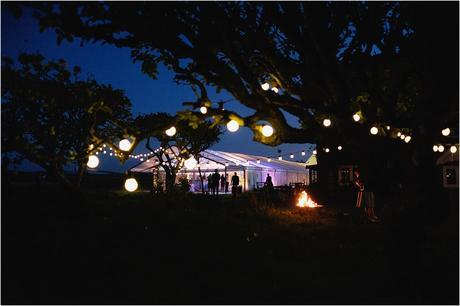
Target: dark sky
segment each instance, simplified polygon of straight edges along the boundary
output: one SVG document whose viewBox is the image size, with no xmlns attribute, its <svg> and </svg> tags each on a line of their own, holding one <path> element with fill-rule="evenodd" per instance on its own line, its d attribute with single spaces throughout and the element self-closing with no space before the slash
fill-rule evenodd
<svg viewBox="0 0 460 306">
<path fill-rule="evenodd" d="M 162 66 L 158 79 L 154 80 L 141 72 L 140 63 L 134 64 L 130 57 L 130 50 L 126 48 L 119 48 L 109 45 L 103 45 L 99 43 L 80 46 L 80 40 L 71 43 L 64 41 L 61 45 L 57 45 L 55 33 L 51 30 L 40 33 L 37 22 L 32 16 L 30 11 L 25 11 L 19 20 L 12 16 L 10 12 L 2 7 L 1 30 L 2 56 L 9 56 L 15 59 L 22 52 L 39 52 L 49 59 L 63 58 L 71 65 L 77 65 L 81 67 L 84 74 L 89 73 L 100 83 L 110 84 L 115 88 L 123 89 L 133 104 L 133 115 L 162 111 L 173 114 L 178 110 L 183 109 L 182 102 L 195 100 L 195 96 L 189 86 L 179 85 L 172 80 L 173 74 Z M 288 154 L 310 148 L 310 144 L 285 144 L 278 147 L 271 147 L 252 141 L 252 132 L 245 127 L 234 133 L 225 132 L 218 144 L 214 145 L 212 149 L 266 156 L 276 156 L 278 149 L 282 150 L 282 154 Z M 231 101 L 224 106 L 243 115 L 251 114 L 252 110 L 245 107 L 236 101 Z M 108 158 L 101 161 L 101 168 L 105 170 L 119 171 L 121 169 L 115 158 Z M 213 102 L 219 99 L 231 99 L 232 97 L 226 92 L 218 94 L 211 87 L 208 94 Z M 294 126 L 298 125 L 295 117 L 287 116 L 288 121 Z M 139 146 L 135 152 L 146 152 L 143 146 Z M 21 169 L 34 169 L 29 164 Z M 133 163 L 129 162 L 124 169 Z"/>
</svg>

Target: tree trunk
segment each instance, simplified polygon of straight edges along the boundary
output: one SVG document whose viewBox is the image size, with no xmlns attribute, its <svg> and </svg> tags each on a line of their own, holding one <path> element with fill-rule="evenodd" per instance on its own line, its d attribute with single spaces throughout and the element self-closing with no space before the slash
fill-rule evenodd
<svg viewBox="0 0 460 306">
<path fill-rule="evenodd" d="M 86 162 L 79 162 L 78 164 L 78 168 L 76 180 L 75 186 L 76 188 L 80 188 L 82 179 L 84 174 L 86 170 Z"/>
<path fill-rule="evenodd" d="M 202 193 L 203 194 L 205 194 L 204 185 L 203 177 L 202 176 L 200 167 L 198 167 L 199 174 L 200 178 Z"/>
<path fill-rule="evenodd" d="M 169 170 L 165 171 L 166 177 L 166 190 L 168 193 L 174 191 L 175 185 L 176 173 L 168 169 Z"/>
</svg>

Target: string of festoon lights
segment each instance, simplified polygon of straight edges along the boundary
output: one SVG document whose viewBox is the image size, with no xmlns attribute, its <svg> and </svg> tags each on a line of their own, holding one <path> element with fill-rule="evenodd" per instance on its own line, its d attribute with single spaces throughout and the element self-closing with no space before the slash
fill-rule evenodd
<svg viewBox="0 0 460 306">
<path fill-rule="evenodd" d="M 118 157 L 122 156 L 121 151 L 127 152 L 131 149 L 132 143 L 127 139 L 122 139 L 119 143 L 119 150 L 111 147 L 104 144 L 98 148 L 96 152 L 88 157 L 87 168 L 96 168 L 99 164 L 99 159 L 97 156 L 100 154 Z M 374 136 L 383 136 L 388 134 L 407 143 L 411 141 L 412 137 L 409 129 L 393 128 L 389 125 L 385 124 L 372 124 L 369 128 L 369 133 Z M 168 149 L 165 149 L 160 146 L 152 152 L 129 155 L 129 159 L 151 162 L 151 157 L 156 153 L 163 151 L 169 154 Z M 298 155 L 302 156 L 306 156 L 306 149 L 299 151 L 266 157 L 266 162 L 270 162 L 275 159 L 281 160 L 286 159 L 294 160 Z M 172 165 L 176 166 L 179 163 L 181 167 L 185 165 L 188 168 L 199 167 L 199 163 L 192 157 L 186 159 L 178 157 L 173 159 Z M 438 143 L 433 145 L 433 152 L 443 152 L 447 146 L 450 146 L 449 150 L 453 154 L 458 151 L 458 144 L 442 144 Z M 275 132 L 274 128 L 269 124 L 264 124 L 259 126 L 259 130 L 264 137 L 271 137 Z M 126 190 L 132 192 L 138 189 L 138 184 L 134 177 L 128 177 L 124 185 Z M 231 119 L 226 124 L 227 130 L 232 133 L 238 131 L 240 127 L 238 121 Z M 266 82 L 260 85 L 264 91 L 270 90 L 277 94 L 279 93 L 279 89 Z M 329 153 L 333 150 L 341 151 L 344 149 L 342 145 L 338 145 L 334 148 L 326 146 L 321 148 L 323 152 Z M 334 124 L 333 119 L 327 117 L 322 120 L 322 125 L 326 128 L 331 128 Z M 177 132 L 176 126 L 171 126 L 163 132 L 168 136 L 173 137 Z M 363 123 L 361 112 L 357 112 L 351 116 L 355 123 Z M 447 127 L 441 131 L 441 135 L 447 137 L 451 134 L 451 129 Z M 206 106 L 202 105 L 199 110 L 204 116 L 208 111 Z M 318 146 L 312 151 L 312 155 L 318 154 Z M 94 146 L 90 144 L 89 151 L 93 150 Z M 261 163 L 260 158 L 252 162 Z M 240 162 L 236 161 L 234 165 L 240 165 Z M 159 164 L 158 159 L 154 163 Z M 225 166 L 230 165 L 226 162 Z M 249 159 L 246 164 L 249 164 Z"/>
</svg>

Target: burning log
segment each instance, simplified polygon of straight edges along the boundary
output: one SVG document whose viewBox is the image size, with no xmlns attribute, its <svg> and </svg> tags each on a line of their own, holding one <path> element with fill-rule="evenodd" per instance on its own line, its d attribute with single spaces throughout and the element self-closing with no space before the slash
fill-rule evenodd
<svg viewBox="0 0 460 306">
<path fill-rule="evenodd" d="M 306 191 L 302 191 L 300 194 L 300 196 L 296 204 L 296 206 L 301 207 L 309 207 L 311 208 L 322 207 L 322 205 L 318 205 L 307 193 Z"/>
</svg>

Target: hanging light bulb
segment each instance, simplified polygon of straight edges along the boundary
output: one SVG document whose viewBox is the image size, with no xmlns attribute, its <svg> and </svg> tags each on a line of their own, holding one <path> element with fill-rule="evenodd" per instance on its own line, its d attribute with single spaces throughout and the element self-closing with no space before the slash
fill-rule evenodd
<svg viewBox="0 0 460 306">
<path fill-rule="evenodd" d="M 397 135 L 397 137 L 400 137 L 401 136 L 401 132 L 398 132 Z"/>
<path fill-rule="evenodd" d="M 439 145 L 438 147 L 438 151 L 441 152 L 445 151 L 444 150 L 444 146 L 443 145 Z"/>
<path fill-rule="evenodd" d="M 303 156 L 305 156 L 305 154 L 306 154 L 304 150 L 301 152 L 302 157 Z"/>
<path fill-rule="evenodd" d="M 202 106 L 200 107 L 200 111 L 202 114 L 206 114 L 207 112 L 207 107 L 206 106 Z"/>
<path fill-rule="evenodd" d="M 267 162 L 271 162 L 272 160 L 273 159 L 269 158 L 268 157 Z"/>
<path fill-rule="evenodd" d="M 433 152 L 437 152 L 438 151 L 438 147 L 439 146 L 435 145 L 433 147 Z"/>
<path fill-rule="evenodd" d="M 457 152 L 457 147 L 454 145 L 450 147 L 450 152 L 453 154 Z"/>
<path fill-rule="evenodd" d="M 230 120 L 227 124 L 227 129 L 231 132 L 235 132 L 239 129 L 239 125 L 237 121 L 233 120 Z"/>
<path fill-rule="evenodd" d="M 269 125 L 264 125 L 262 128 L 262 133 L 265 137 L 269 137 L 273 135 L 274 129 Z"/>
<path fill-rule="evenodd" d="M 290 156 L 291 160 L 292 159 L 294 158 L 294 154 L 291 153 Z"/>
<path fill-rule="evenodd" d="M 339 151 L 342 150 L 342 146 L 339 145 L 338 148 Z"/>
<path fill-rule="evenodd" d="M 316 155 L 317 154 L 317 150 L 315 150 L 317 149 L 313 150 L 312 154 Z"/>
<path fill-rule="evenodd" d="M 405 142 L 408 143 L 410 142 L 411 138 L 411 136 L 406 136 L 404 139 Z"/>
<path fill-rule="evenodd" d="M 280 92 L 279 91 L 278 88 L 274 87 L 271 89 L 271 90 L 276 93 Z"/>
<path fill-rule="evenodd" d="M 356 112 L 353 116 L 353 120 L 356 122 L 359 122 L 361 118 L 359 114 L 357 113 Z"/>
<path fill-rule="evenodd" d="M 442 135 L 445 136 L 449 136 L 451 131 L 450 128 L 446 128 L 442 130 Z"/>
<path fill-rule="evenodd" d="M 330 127 L 332 122 L 331 121 L 331 120 L 327 118 L 323 120 L 323 125 L 326 127 Z"/>
<path fill-rule="evenodd" d="M 386 127 L 387 130 L 390 130 L 391 128 L 388 124 Z"/>
<path fill-rule="evenodd" d="M 125 182 L 124 186 L 126 190 L 130 192 L 134 192 L 138 188 L 138 184 L 136 180 L 137 179 L 132 178 L 128 178 Z"/>
<path fill-rule="evenodd" d="M 260 159 L 257 159 L 257 163 L 260 164 Z"/>
<path fill-rule="evenodd" d="M 331 151 L 330 150 L 329 148 L 325 148 L 325 152 L 327 153 Z"/>
<path fill-rule="evenodd" d="M 407 135 L 401 134 L 400 137 L 400 139 L 404 140 L 406 136 Z"/>
<path fill-rule="evenodd" d="M 176 133 L 177 132 L 175 127 L 173 126 L 171 127 L 165 131 L 166 135 L 170 137 L 174 136 Z"/>
<path fill-rule="evenodd" d="M 230 163 L 226 162 L 225 165 L 227 167 L 230 165 L 228 164 Z"/>
<path fill-rule="evenodd" d="M 372 128 L 371 126 L 370 133 L 373 135 L 377 135 L 378 133 L 378 128 L 374 126 Z"/>
<path fill-rule="evenodd" d="M 90 168 L 96 168 L 99 164 L 99 159 L 98 157 L 94 155 L 90 155 L 88 158 L 87 167 Z"/>
<path fill-rule="evenodd" d="M 282 156 L 280 155 L 279 154 L 278 160 L 282 160 Z"/>
<path fill-rule="evenodd" d="M 131 147 L 131 143 L 128 139 L 124 139 L 119 142 L 119 148 L 123 151 L 129 151 Z"/>
<path fill-rule="evenodd" d="M 266 91 L 267 90 L 271 87 L 270 86 L 268 83 L 265 83 L 261 85 L 261 88 Z"/>
<path fill-rule="evenodd" d="M 190 170 L 194 169 L 197 165 L 198 163 L 194 157 L 191 157 L 187 159 L 184 163 L 184 164 L 186 168 L 186 169 Z"/>
</svg>

